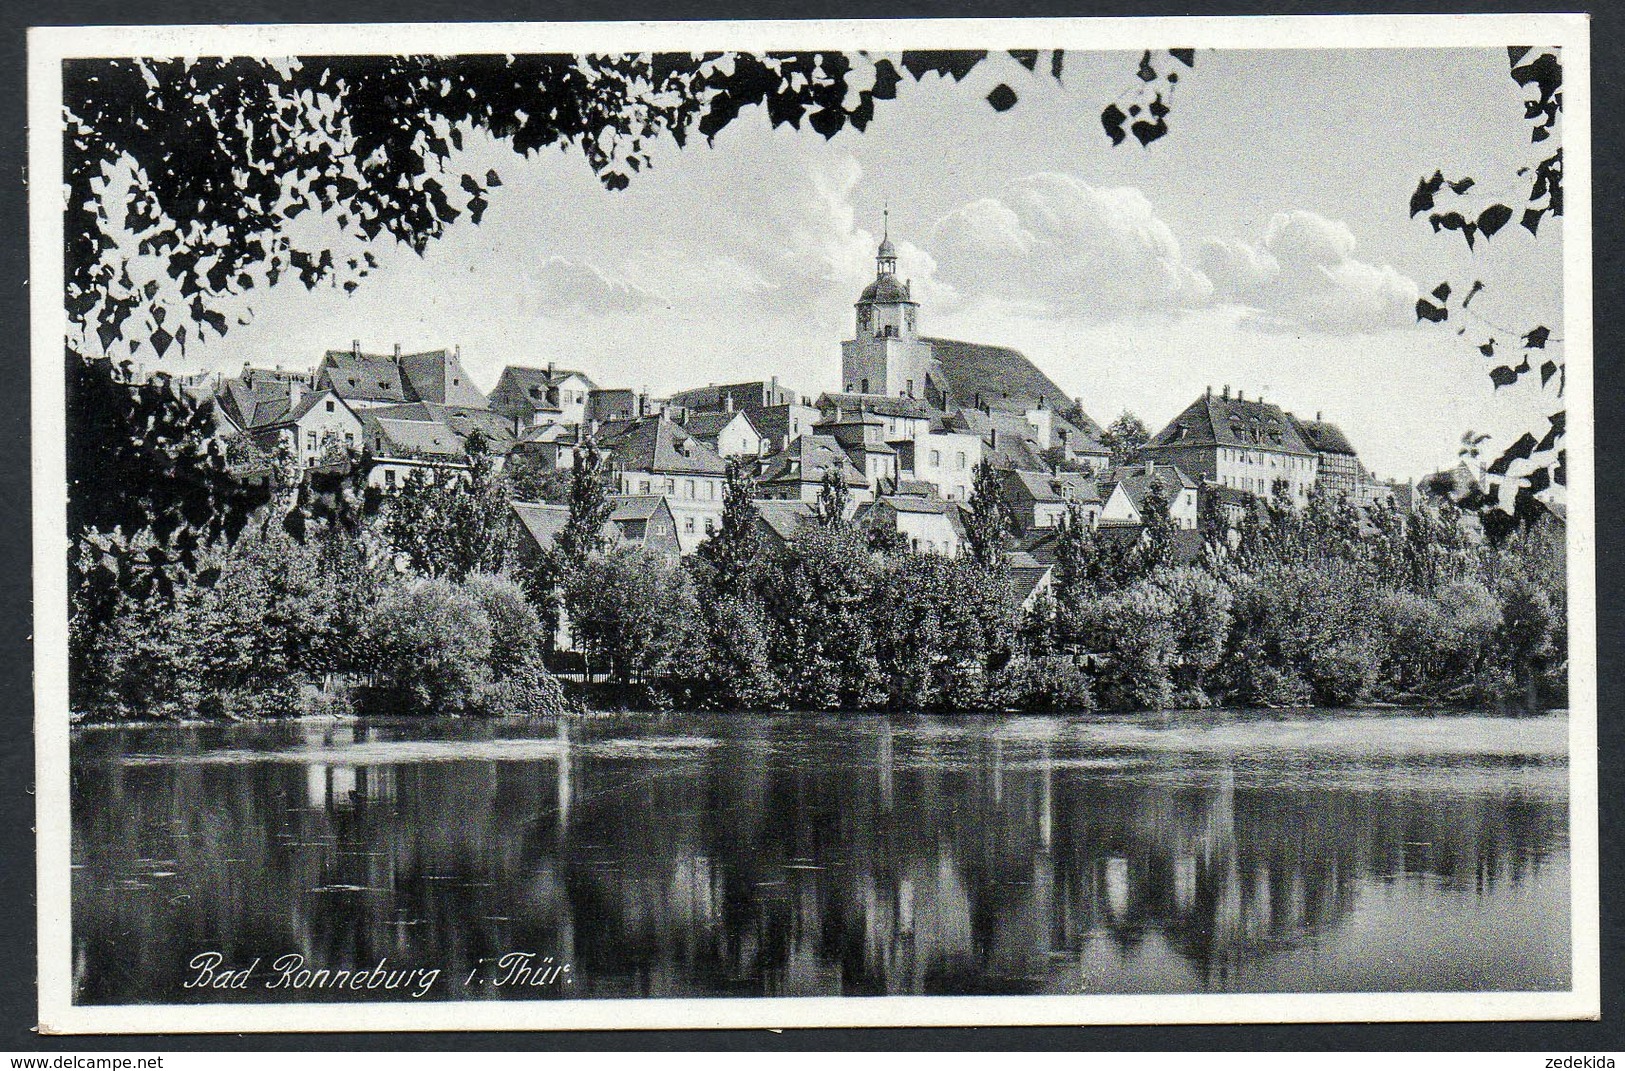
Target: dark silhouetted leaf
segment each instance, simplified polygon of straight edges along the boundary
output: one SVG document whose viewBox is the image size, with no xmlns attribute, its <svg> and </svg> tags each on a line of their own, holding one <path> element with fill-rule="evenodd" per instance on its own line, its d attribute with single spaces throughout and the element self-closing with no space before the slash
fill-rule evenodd
<svg viewBox="0 0 1625 1071">
<path fill-rule="evenodd" d="M 1008 85 L 1001 83 L 988 93 L 987 100 L 994 110 L 1001 113 L 1007 111 L 1017 103 L 1017 95 Z"/>
<path fill-rule="evenodd" d="M 1487 237 L 1496 233 L 1510 220 L 1513 214 L 1512 209 L 1505 205 L 1497 203 L 1487 207 L 1479 214 L 1477 222 L 1480 233 Z"/>
</svg>

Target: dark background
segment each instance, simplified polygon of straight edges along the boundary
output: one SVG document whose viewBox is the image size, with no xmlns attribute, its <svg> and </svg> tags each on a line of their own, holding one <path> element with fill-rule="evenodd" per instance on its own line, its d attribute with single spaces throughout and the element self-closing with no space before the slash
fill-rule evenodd
<svg viewBox="0 0 1625 1071">
<path fill-rule="evenodd" d="M 881 9 L 866 0 L 645 0 L 633 5 L 604 0 L 521 3 L 503 0 L 148 0 L 138 5 L 118 0 L 6 0 L 0 14 L 0 322 L 6 325 L 5 381 L 0 396 L 0 555 L 0 652 L 0 783 L 0 947 L 14 952 L 0 963 L 0 1050 L 87 1052 L 99 1050 L 346 1049 L 880 1049 L 1055 1048 L 1107 1050 L 1495 1050 L 1582 1054 L 1625 1050 L 1621 995 L 1621 878 L 1624 867 L 1618 830 L 1625 804 L 1619 695 L 1625 674 L 1619 661 L 1625 572 L 1620 566 L 1621 500 L 1611 476 L 1625 470 L 1621 441 L 1608 433 L 1625 424 L 1618 261 L 1622 226 L 1621 51 L 1625 5 L 1520 2 L 1348 5 L 1271 2 L 1102 3 L 1018 0 L 976 4 L 959 0 L 893 0 Z M 53 1038 L 36 1036 L 36 976 L 29 435 L 26 156 L 26 28 L 31 25 L 736 19 L 1008 16 L 1012 17 L 1573 11 L 1592 10 L 1593 242 L 1595 305 L 1596 547 L 1599 684 L 1602 1020 L 1588 1023 L 1473 1023 L 828 1030 L 410 1034 L 161 1035 Z"/>
</svg>

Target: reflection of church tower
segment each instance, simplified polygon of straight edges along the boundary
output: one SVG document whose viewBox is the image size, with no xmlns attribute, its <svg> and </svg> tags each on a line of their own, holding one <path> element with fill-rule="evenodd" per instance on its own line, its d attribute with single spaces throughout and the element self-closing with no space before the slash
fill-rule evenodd
<svg viewBox="0 0 1625 1071">
<path fill-rule="evenodd" d="M 918 304 L 912 300 L 910 283 L 896 279 L 896 252 L 888 234 L 884 235 L 876 256 L 876 278 L 862 293 L 856 305 L 856 328 L 853 340 L 842 343 L 843 384 L 848 393 L 899 395 L 924 398 L 926 394 L 926 377 L 932 358 L 931 343 L 919 339 L 917 327 Z"/>
</svg>

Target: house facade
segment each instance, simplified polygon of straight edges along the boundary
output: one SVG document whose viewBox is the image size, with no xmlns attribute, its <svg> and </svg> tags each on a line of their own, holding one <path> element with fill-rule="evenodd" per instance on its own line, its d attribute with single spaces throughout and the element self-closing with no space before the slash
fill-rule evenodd
<svg viewBox="0 0 1625 1071">
<path fill-rule="evenodd" d="M 1249 401 L 1239 392 L 1234 398 L 1227 387 L 1217 396 L 1211 388 L 1157 434 L 1144 449 L 1144 455 L 1155 463 L 1175 466 L 1189 476 L 1240 490 L 1268 499 L 1282 497 L 1295 506 L 1305 505 L 1318 477 L 1318 456 L 1299 432 L 1297 421 L 1278 406 L 1256 399 Z"/>
<path fill-rule="evenodd" d="M 965 552 L 964 533 L 958 505 L 940 500 L 908 495 L 882 495 L 873 502 L 863 505 L 854 516 L 854 522 L 884 531 L 896 532 L 910 551 L 956 558 Z"/>
<path fill-rule="evenodd" d="M 489 408 L 511 421 L 517 434 L 528 428 L 555 424 L 579 426 L 586 422 L 589 397 L 595 386 L 591 379 L 579 371 L 560 368 L 551 361 L 544 367 L 506 366 L 489 396 Z"/>
</svg>

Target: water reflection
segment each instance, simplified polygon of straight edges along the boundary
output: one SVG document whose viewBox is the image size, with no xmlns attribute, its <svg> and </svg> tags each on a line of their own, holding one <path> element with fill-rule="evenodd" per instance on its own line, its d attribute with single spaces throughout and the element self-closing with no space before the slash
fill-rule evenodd
<svg viewBox="0 0 1625 1071">
<path fill-rule="evenodd" d="M 505 725 L 389 723 L 81 732 L 74 741 L 74 938 L 80 1002 L 389 998 L 392 994 L 184 990 L 191 955 L 212 950 L 236 966 L 293 952 L 330 969 L 441 966 L 438 998 L 1564 988 L 1568 986 L 1565 720 L 1328 716 L 1295 719 L 1104 722 L 1043 719 L 662 718 Z M 516 950 L 572 965 L 568 980 L 542 989 L 492 987 L 490 966 Z"/>
</svg>

